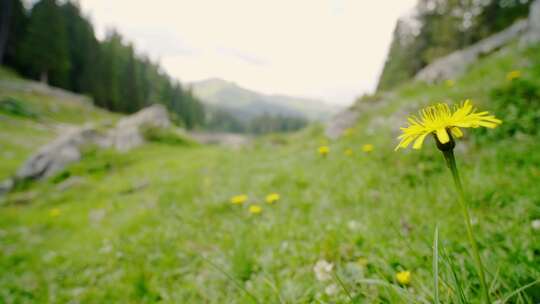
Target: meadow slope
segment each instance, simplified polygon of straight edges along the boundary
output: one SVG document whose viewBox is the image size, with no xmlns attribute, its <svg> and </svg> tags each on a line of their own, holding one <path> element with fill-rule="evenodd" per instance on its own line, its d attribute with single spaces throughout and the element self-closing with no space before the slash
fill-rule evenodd
<svg viewBox="0 0 540 304">
<path fill-rule="evenodd" d="M 398 131 L 409 113 L 432 101 L 459 101 L 470 97 L 482 109 L 491 109 L 491 89 L 507 84 L 506 73 L 519 69 L 524 77 L 534 78 L 538 52 L 511 46 L 482 59 L 462 78 L 437 85 L 410 83 L 388 93 L 362 114 L 358 124 L 336 141 L 325 140 L 321 126 L 313 126 L 297 134 L 266 136 L 239 150 L 197 145 L 176 145 L 154 142 L 124 154 L 89 149 L 84 159 L 50 180 L 29 185 L 3 198 L 0 213 L 0 302 L 11 303 L 357 303 L 433 303 L 432 245 L 435 227 L 439 228 L 440 270 L 440 294 L 442 303 L 459 303 L 460 287 L 467 303 L 479 303 L 479 285 L 464 236 L 465 230 L 449 174 L 439 153 L 429 139 L 421 151 L 394 151 Z M 540 236 L 530 223 L 540 217 L 540 141 L 538 135 L 522 134 L 492 138 L 474 129 L 458 144 L 457 157 L 464 179 L 493 298 L 510 303 L 539 303 L 540 284 L 518 289 L 540 278 Z M 2 114 L 0 123 L 2 154 L 0 177 L 9 176 L 35 146 L 52 138 L 55 133 L 36 129 L 34 120 Z M 31 109 L 58 102 L 58 113 L 64 113 L 64 104 L 46 97 L 1 91 L 0 96 L 14 96 Z M 74 113 L 58 116 L 58 121 L 81 123 L 87 119 L 114 119 L 114 115 L 91 108 L 77 113 L 96 113 L 83 118 Z M 336 275 L 320 282 L 312 269 L 320 259 L 333 264 Z M 410 285 L 399 285 L 394 275 L 403 269 L 412 272 Z M 239 193 L 250 197 L 244 204 L 233 205 L 228 200 Z M 272 205 L 265 202 L 266 194 L 279 193 L 281 199 Z M 317 147 L 328 144 L 331 153 L 325 158 L 317 154 Z M 262 207 L 261 214 L 250 214 L 249 207 L 256 204 Z M 374 146 L 372 153 L 361 150 L 366 143 Z"/>
</svg>

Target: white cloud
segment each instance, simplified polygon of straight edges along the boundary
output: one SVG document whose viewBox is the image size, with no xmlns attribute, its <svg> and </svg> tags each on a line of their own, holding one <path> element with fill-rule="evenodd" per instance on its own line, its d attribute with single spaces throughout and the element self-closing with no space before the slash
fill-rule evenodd
<svg viewBox="0 0 540 304">
<path fill-rule="evenodd" d="M 134 42 L 138 50 L 149 54 L 160 62 L 169 73 L 183 81 L 191 81 L 214 77 L 220 77 L 261 92 L 288 94 L 321 98 L 333 103 L 350 103 L 355 96 L 373 89 L 385 58 L 396 19 L 414 6 L 415 0 L 381 0 L 377 1 L 357 0 L 166 0 L 142 1 L 138 0 L 81 0 L 81 6 L 91 17 L 101 36 L 107 27 L 115 27 L 128 39 Z"/>
</svg>

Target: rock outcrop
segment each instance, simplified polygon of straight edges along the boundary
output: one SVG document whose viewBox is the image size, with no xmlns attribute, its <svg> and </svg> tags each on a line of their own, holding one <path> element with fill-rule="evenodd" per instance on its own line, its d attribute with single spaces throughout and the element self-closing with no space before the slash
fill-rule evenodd
<svg viewBox="0 0 540 304">
<path fill-rule="evenodd" d="M 528 45 L 540 42 L 540 0 L 536 0 L 531 5 L 529 15 L 527 19 L 518 21 L 511 26 L 504 30 L 462 50 L 457 51 L 450 54 L 435 61 L 418 72 L 415 77 L 415 80 L 431 83 L 457 78 L 466 72 L 467 68 L 479 58 L 495 51 L 503 47 L 513 41 L 517 41 L 524 45 Z M 360 102 L 357 103 L 338 114 L 328 121 L 325 127 L 325 135 L 331 139 L 335 139 L 342 135 L 346 129 L 354 126 L 361 115 L 364 105 Z M 377 124 L 384 124 L 393 119 L 392 117 L 387 117 L 374 120 L 365 131 L 369 133 L 370 129 L 377 126 Z M 382 99 L 376 104 L 367 105 L 372 109 L 379 104 L 384 103 L 386 99 L 391 98 L 389 95 L 383 95 Z"/>
<path fill-rule="evenodd" d="M 69 131 L 62 135 L 52 142 L 44 146 L 36 153 L 29 158 L 17 172 L 15 176 L 16 180 L 36 179 L 48 177 L 62 170 L 66 165 L 80 160 L 81 156 L 80 148 L 84 145 L 97 142 L 100 136 L 94 127 L 90 126 L 86 126 L 81 128 L 77 128 Z"/>
<path fill-rule="evenodd" d="M 385 104 L 385 101 L 393 98 L 393 93 L 382 93 L 376 95 L 378 96 L 371 97 L 372 101 L 366 101 L 361 99 L 351 106 L 350 107 L 335 115 L 325 124 L 325 135 L 330 139 L 336 139 L 344 134 L 347 129 L 354 127 L 360 116 L 363 111 L 368 109 L 373 110 Z"/>
<path fill-rule="evenodd" d="M 145 126 L 145 127 L 166 128 L 170 127 L 171 125 L 166 108 L 161 105 L 155 104 L 138 112 L 135 114 L 124 118 L 119 121 L 114 129 L 108 132 L 108 135 L 104 142 L 105 147 L 106 146 L 114 147 L 116 150 L 124 152 L 142 144 L 144 139 L 140 131 L 140 127 Z"/>
<path fill-rule="evenodd" d="M 100 147 L 112 147 L 119 151 L 124 152 L 142 144 L 145 140 L 141 132 L 141 128 L 146 126 L 160 128 L 166 128 L 171 126 L 167 111 L 162 105 L 153 105 L 144 109 L 135 114 L 122 119 L 118 122 L 114 128 L 108 131 L 100 131 L 98 127 L 90 125 L 69 130 L 50 143 L 44 146 L 28 159 L 17 172 L 14 178 L 15 182 L 26 180 L 46 178 L 51 176 L 61 171 L 69 164 L 79 161 L 82 156 L 81 150 L 84 146 L 91 145 L 96 145 Z M 0 187 L 2 191 L 6 192 L 13 186 L 13 182 L 5 181 L 5 187 Z"/>
<path fill-rule="evenodd" d="M 456 51 L 446 56 L 436 60 L 418 72 L 415 77 L 415 80 L 431 83 L 457 78 L 465 72 L 469 65 L 473 63 L 480 57 L 498 50 L 512 41 L 518 40 L 523 44 L 530 44 L 540 41 L 540 0 L 536 0 L 531 5 L 529 15 L 527 19 L 518 21 L 506 29 L 500 32 L 478 42 L 462 50 Z"/>
<path fill-rule="evenodd" d="M 525 36 L 524 34 L 523 42 L 526 44 L 530 44 L 540 42 L 540 1 L 536 1 L 531 4 L 528 22 L 529 22 L 529 29 Z"/>
<path fill-rule="evenodd" d="M 468 66 L 476 61 L 480 57 L 501 48 L 527 31 L 528 27 L 528 23 L 525 19 L 517 22 L 505 30 L 487 38 L 467 48 L 452 53 L 435 61 L 418 72 L 414 79 L 416 80 L 431 83 L 442 81 L 449 79 L 453 79 L 465 73 Z"/>
<path fill-rule="evenodd" d="M 358 119 L 360 114 L 358 110 L 353 108 L 349 108 L 337 114 L 328 121 L 326 125 L 325 134 L 328 138 L 335 139 L 341 136 L 345 131 L 347 129 L 351 127 L 355 124 Z"/>
</svg>

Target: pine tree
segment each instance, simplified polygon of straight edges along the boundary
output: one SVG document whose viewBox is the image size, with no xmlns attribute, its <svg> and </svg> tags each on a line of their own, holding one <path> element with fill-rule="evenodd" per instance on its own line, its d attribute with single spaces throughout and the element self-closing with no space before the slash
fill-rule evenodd
<svg viewBox="0 0 540 304">
<path fill-rule="evenodd" d="M 8 37 L 10 29 L 12 12 L 13 12 L 13 4 L 11 0 L 0 0 L 0 9 L 1 7 L 0 14 L 0 64 L 2 64 L 6 46 L 7 46 Z"/>
<path fill-rule="evenodd" d="M 122 37 L 116 31 L 112 31 L 107 34 L 107 38 L 101 43 L 100 50 L 100 62 L 99 66 L 100 68 L 98 81 L 99 91 L 99 96 L 94 96 L 108 109 L 114 111 L 120 111 L 120 101 L 121 97 L 120 90 L 120 72 L 121 68 L 120 55 L 122 44 Z"/>
<path fill-rule="evenodd" d="M 7 56 L 10 62 L 20 62 L 23 66 L 18 65 L 17 69 L 30 77 L 39 78 L 43 81 L 79 93 L 84 93 L 92 96 L 96 105 L 114 111 L 130 113 L 137 111 L 151 103 L 160 103 L 164 105 L 179 118 L 182 124 L 189 128 L 193 128 L 204 123 L 204 108 L 189 90 L 185 91 L 178 81 L 173 80 L 155 63 L 143 56 L 139 56 L 131 44 L 125 43 L 121 35 L 113 30 L 108 33 L 104 41 L 100 42 L 96 39 L 92 24 L 82 15 L 79 5 L 68 0 L 60 6 L 55 0 L 41 0 L 34 5 L 27 21 L 24 8 L 19 0 L 2 0 L 14 5 L 10 11 L 18 16 L 10 20 L 16 23 L 16 35 L 8 35 L 14 41 L 8 43 L 7 54 L 13 54 L 13 57 Z"/>
<path fill-rule="evenodd" d="M 137 64 L 135 54 L 132 46 L 129 46 L 123 50 L 126 52 L 125 59 L 126 60 L 122 70 L 121 83 L 121 111 L 129 113 L 132 113 L 142 108 L 143 106 L 141 88 L 139 85 L 138 80 Z"/>
<path fill-rule="evenodd" d="M 65 85 L 69 68 L 68 45 L 66 32 L 60 8 L 55 0 L 41 0 L 33 6 L 31 13 L 26 35 L 23 41 L 21 49 L 23 61 L 35 76 L 39 75 L 40 80 L 45 83 L 49 82 L 54 85 Z"/>
<path fill-rule="evenodd" d="M 467 0 L 418 0 L 414 25 L 419 24 L 419 28 L 410 41 L 405 45 L 401 42 L 403 37 L 397 29 L 408 22 L 399 21 L 385 66 L 379 80 L 378 90 L 391 88 L 411 78 L 422 68 L 436 59 L 446 55 L 456 50 L 463 48 L 506 28 L 519 18 L 527 15 L 531 1 L 510 0 L 475 1 Z"/>
<path fill-rule="evenodd" d="M 16 59 L 17 51 L 26 28 L 27 18 L 26 12 L 23 5 L 20 0 L 0 0 L 0 64 L 4 64 L 14 68 L 18 68 Z"/>
<path fill-rule="evenodd" d="M 71 2 L 66 2 L 61 8 L 67 32 L 69 59 L 70 64 L 67 88 L 78 93 L 92 93 L 94 87 L 94 83 L 97 76 L 98 42 L 95 36 L 93 28 L 90 22 L 81 15 L 79 6 Z"/>
</svg>

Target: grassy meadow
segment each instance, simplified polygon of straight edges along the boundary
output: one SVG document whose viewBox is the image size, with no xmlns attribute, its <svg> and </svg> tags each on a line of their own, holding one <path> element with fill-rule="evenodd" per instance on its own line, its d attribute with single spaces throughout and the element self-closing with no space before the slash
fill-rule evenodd
<svg viewBox="0 0 540 304">
<path fill-rule="evenodd" d="M 493 90 L 513 85 L 506 74 L 519 69 L 521 76 L 540 88 L 538 48 L 524 49 L 512 45 L 480 60 L 462 78 L 435 85 L 409 83 L 370 102 L 357 124 L 336 141 L 325 139 L 322 126 L 314 125 L 292 135 L 267 135 L 240 149 L 201 145 L 152 142 L 125 154 L 88 148 L 83 161 L 46 181 L 32 183 L 0 199 L 0 303 L 434 303 L 433 245 L 436 226 L 438 230 L 438 290 L 441 303 L 480 303 L 479 283 L 465 235 L 465 227 L 451 178 L 441 155 L 429 137 L 422 150 L 394 150 L 398 133 L 408 114 L 415 113 L 420 107 L 436 101 L 457 102 L 470 97 L 481 110 L 490 110 L 505 121 L 501 130 L 467 130 L 465 138 L 457 143 L 456 156 L 463 179 L 492 298 L 499 303 L 540 303 L 540 236 L 531 223 L 540 216 L 540 135 L 520 130 L 521 116 L 508 117 L 494 98 Z M 16 99 L 36 117 L 26 117 L 0 112 L 0 178 L 8 177 L 39 146 L 55 137 L 57 125 L 100 120 L 115 120 L 118 116 L 76 102 L 3 89 L 0 96 Z M 313 267 L 323 260 L 332 265 L 329 277 L 316 273 Z M 395 273 L 410 270 L 410 281 L 399 283 Z M 249 197 L 243 204 L 231 204 L 230 197 L 243 194 Z M 278 193 L 281 199 L 271 205 L 264 200 L 269 193 Z M 318 154 L 317 148 L 327 145 L 330 151 L 325 158 Z M 252 205 L 261 206 L 261 213 L 250 213 Z M 539 109 L 538 100 L 526 112 Z M 363 151 L 366 144 L 373 145 L 373 151 Z M 7 72 L 1 72 L 0 77 L 15 77 Z"/>
</svg>

